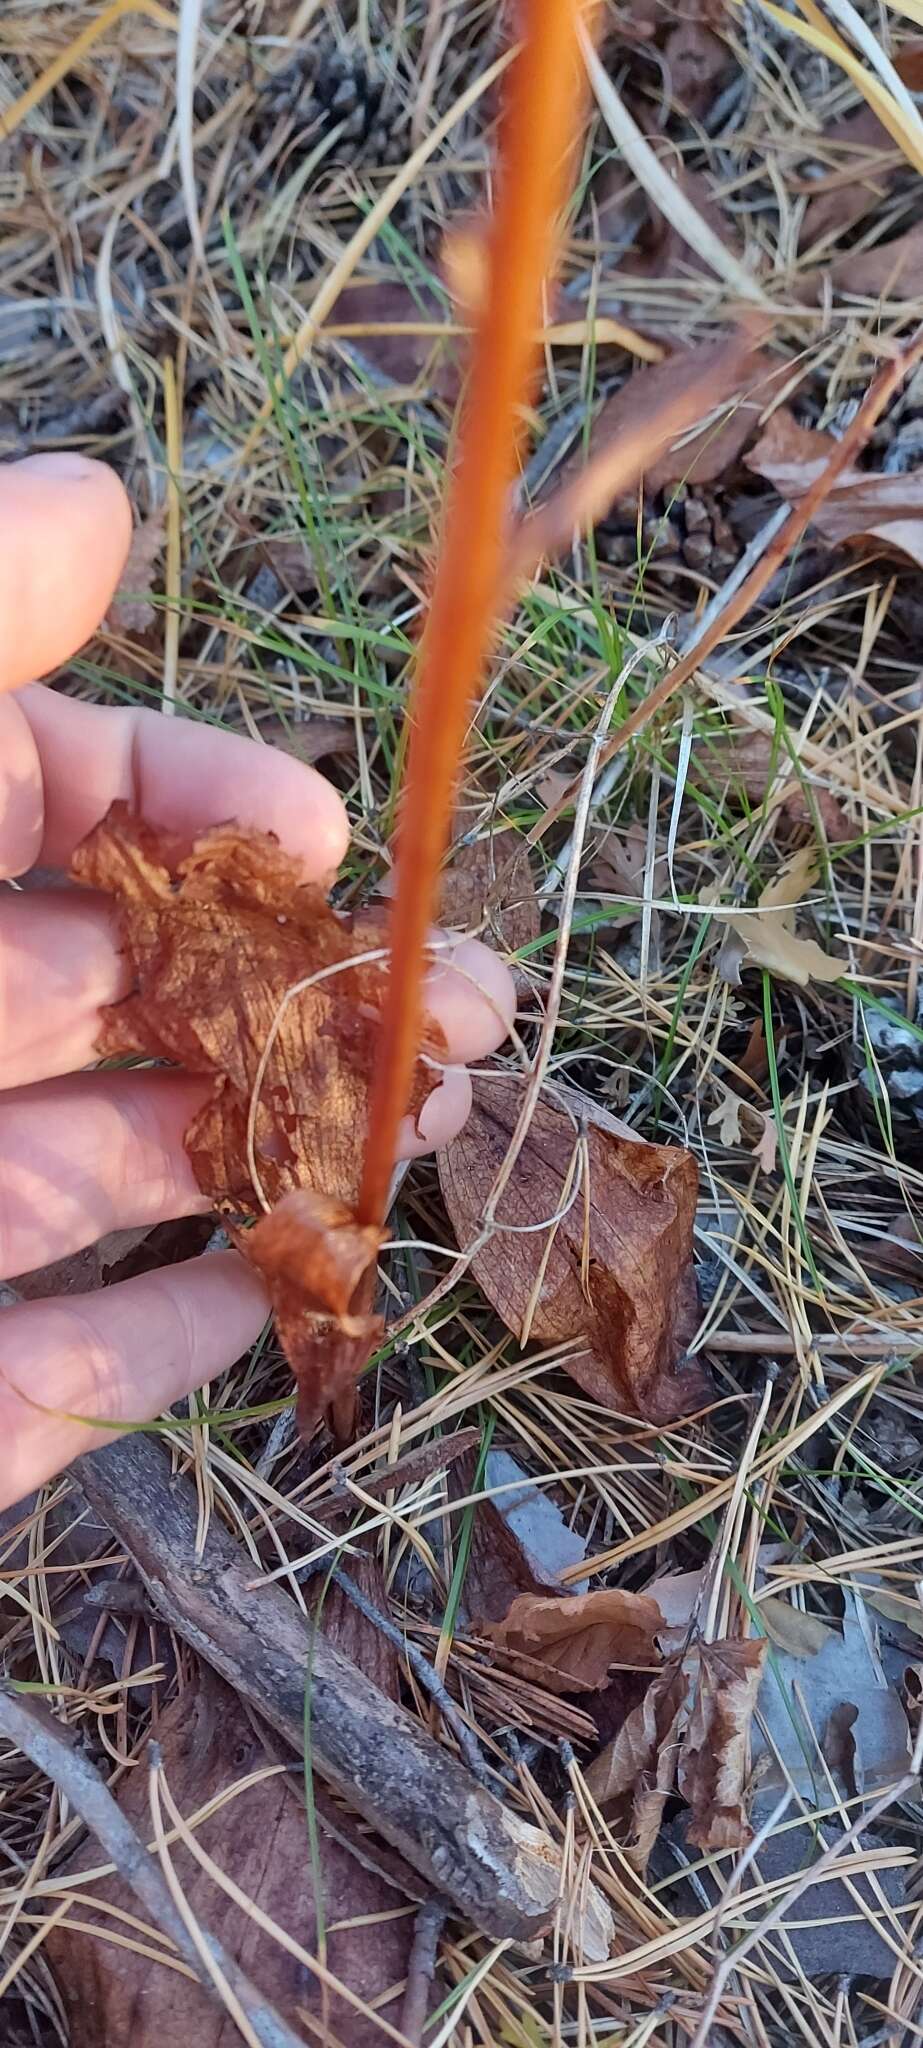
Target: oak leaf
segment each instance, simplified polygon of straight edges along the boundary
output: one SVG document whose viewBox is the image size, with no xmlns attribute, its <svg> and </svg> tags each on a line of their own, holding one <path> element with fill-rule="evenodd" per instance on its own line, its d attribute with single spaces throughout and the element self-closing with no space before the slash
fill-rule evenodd
<svg viewBox="0 0 923 2048">
<path fill-rule="evenodd" d="M 175 1063 L 212 1083 L 183 1138 L 198 1183 L 216 1209 L 238 1225 L 270 1208 L 253 1231 L 236 1230 L 239 1247 L 264 1274 L 278 1315 L 280 1337 L 299 1380 L 301 1425 L 306 1428 L 336 1388 L 357 1376 L 377 1327 L 370 1315 L 378 1237 L 353 1223 L 384 981 L 381 917 L 342 919 L 272 837 L 228 824 L 209 829 L 190 845 L 136 817 L 120 802 L 76 849 L 73 877 L 115 898 L 129 991 L 104 1011 L 96 1049 L 103 1055 L 141 1054 Z M 418 1061 L 409 1110 L 417 1113 L 439 1076 Z M 430 1052 L 445 1051 L 442 1033 L 427 1020 L 424 1039 Z"/>
<path fill-rule="evenodd" d="M 607 1684 L 613 1667 L 654 1670 L 661 1662 L 655 1639 L 664 1619 L 656 1602 L 647 1596 L 618 1588 L 601 1588 L 585 1593 L 563 1597 L 524 1592 L 515 1598 L 504 1620 L 485 1626 L 483 1630 L 516 1670 L 534 1681 L 538 1672 L 546 1691 L 565 1693 L 599 1690 Z"/>
<path fill-rule="evenodd" d="M 650 1145 L 621 1136 L 600 1118 L 586 1123 L 586 1184 L 568 1205 L 567 1187 L 577 1169 L 581 1140 L 577 1119 L 569 1107 L 575 1091 L 558 1090 L 559 1102 L 544 1094 L 538 1102 L 512 1178 L 498 1205 L 498 1227 L 472 1259 L 472 1270 L 489 1301 L 516 1336 L 546 1345 L 584 1342 L 561 1362 L 590 1396 L 604 1405 L 663 1423 L 689 1412 L 709 1398 L 708 1382 L 699 1363 L 681 1364 L 698 1316 L 691 1243 L 698 1185 L 696 1162 L 684 1149 Z M 518 1077 L 499 1070 L 474 1082 L 473 1110 L 463 1130 L 438 1158 L 442 1192 L 461 1249 L 478 1236 L 484 1206 L 508 1150 L 522 1102 L 523 1083 Z"/>
<path fill-rule="evenodd" d="M 769 972 L 804 988 L 811 980 L 827 983 L 837 981 L 845 971 L 846 963 L 825 952 L 815 940 L 798 935 L 795 929 L 796 906 L 803 893 L 811 887 L 817 872 L 817 857 L 814 847 L 804 847 L 784 864 L 776 878 L 762 890 L 756 910 L 744 916 L 728 916 L 727 923 L 744 950 L 744 957 Z"/>
<path fill-rule="evenodd" d="M 504 953 L 515 953 L 538 938 L 542 923 L 526 845 L 515 830 L 506 827 L 486 837 L 453 846 L 447 867 L 442 874 L 438 915 L 441 926 L 476 934 L 481 932 Z"/>
</svg>

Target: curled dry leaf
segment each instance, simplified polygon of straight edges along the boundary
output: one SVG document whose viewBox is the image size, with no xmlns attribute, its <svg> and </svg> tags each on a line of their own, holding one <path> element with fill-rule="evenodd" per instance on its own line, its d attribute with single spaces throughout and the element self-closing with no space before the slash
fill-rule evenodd
<svg viewBox="0 0 923 2048">
<path fill-rule="evenodd" d="M 709 1398 L 709 1384 L 698 1362 L 681 1362 L 698 1317 L 691 1242 L 698 1186 L 696 1163 L 687 1151 L 628 1140 L 595 1121 L 585 1131 L 586 1183 L 578 1182 L 584 1145 L 576 1117 L 546 1095 L 539 1099 L 512 1178 L 498 1206 L 498 1227 L 472 1261 L 472 1270 L 489 1301 L 516 1336 L 548 1345 L 584 1342 L 561 1363 L 595 1401 L 662 1423 L 689 1412 Z M 520 1078 L 499 1071 L 474 1083 L 474 1105 L 466 1127 L 438 1159 L 442 1191 L 460 1247 L 465 1249 L 479 1233 L 483 1209 L 510 1145 L 524 1094 Z"/>
<path fill-rule="evenodd" d="M 661 1664 L 655 1637 L 664 1624 L 658 1604 L 648 1596 L 614 1588 L 600 1588 L 581 1594 L 562 1597 L 523 1592 L 514 1600 L 504 1620 L 487 1625 L 484 1631 L 515 1669 L 534 1680 L 538 1672 L 545 1689 L 563 1694 L 603 1689 L 613 1668 L 654 1669 Z"/>
<path fill-rule="evenodd" d="M 370 277 L 350 283 L 336 299 L 323 332 L 335 338 L 338 329 L 350 330 L 339 337 L 345 347 L 352 348 L 379 373 L 383 381 L 403 386 L 420 385 L 422 394 L 454 405 L 460 386 L 460 360 L 457 336 L 438 333 L 445 320 L 442 300 L 429 287 L 416 283 L 413 288 L 398 279 Z"/>
<path fill-rule="evenodd" d="M 644 1872 L 660 1827 L 665 1800 L 676 1789 L 692 1809 L 686 1839 L 707 1853 L 744 1847 L 750 1835 L 743 1801 L 748 1772 L 750 1730 L 766 1648 L 765 1639 L 702 1644 L 684 1657 L 672 1656 L 617 1734 L 590 1766 L 586 1780 L 594 1798 L 624 1823 L 627 1854 L 637 1870 Z"/>
<path fill-rule="evenodd" d="M 161 1713 L 155 1725 L 166 1784 L 184 1819 L 214 1808 L 194 1829 L 195 1839 L 216 1868 L 235 1882 L 255 1908 L 313 1955 L 326 1929 L 326 1967 L 372 2011 L 364 2013 L 319 1980 L 263 1930 L 252 1913 L 233 1903 L 181 1843 L 170 1849 L 182 1891 L 197 1921 L 220 1938 L 275 2011 L 301 2038 L 305 2012 L 311 2015 L 310 2036 L 361 2048 L 380 2048 L 386 2038 L 374 2014 L 397 2026 L 413 1931 L 413 1910 L 407 1906 L 401 1861 L 315 1783 L 318 1855 L 311 1857 L 300 1775 L 277 1769 L 240 1702 L 224 1682 L 202 1665 L 196 1681 Z M 50 1934 L 48 1950 L 70 2022 L 70 2048 L 94 2048 L 131 2041 L 143 2048 L 235 2048 L 242 2038 L 232 2017 L 191 1980 L 155 1957 L 159 1947 L 111 1942 L 112 1908 L 137 1914 L 137 1903 L 120 1875 L 93 1883 L 86 1909 Z M 319 1613 L 323 1630 L 391 1699 L 398 1696 L 397 1657 L 381 1633 L 332 1586 Z M 122 1778 L 118 1803 L 146 1842 L 151 1833 L 146 1760 Z M 351 1569 L 375 1604 L 382 1604 L 383 1589 L 369 1560 L 352 1560 Z M 101 1857 L 91 1837 L 66 1866 L 73 1883 Z"/>
<path fill-rule="evenodd" d="M 751 352 L 742 371 L 738 362 L 736 379 L 728 374 L 722 390 L 715 389 L 702 403 L 701 425 L 688 430 L 648 464 L 644 474 L 644 490 L 652 494 L 682 482 L 703 484 L 725 476 L 757 428 L 760 415 L 771 398 L 773 378 L 780 374 L 780 366 L 762 352 Z M 593 424 L 586 453 L 587 463 L 637 423 L 639 410 L 655 424 L 659 412 L 686 386 L 692 386 L 719 353 L 714 342 L 675 351 L 662 362 L 634 373 L 602 407 Z M 580 474 L 585 463 L 582 453 L 560 469 L 556 481 L 565 486 Z"/>
<path fill-rule="evenodd" d="M 852 297 L 861 297 L 906 300 L 919 298 L 923 292 L 923 227 L 916 225 L 901 235 L 862 251 L 852 250 L 831 267 L 831 276 L 835 288 Z"/>
<path fill-rule="evenodd" d="M 817 877 L 817 850 L 807 846 L 794 855 L 761 894 L 757 910 L 746 916 L 729 916 L 726 921 L 743 953 L 738 957 L 805 988 L 811 980 L 828 983 L 840 979 L 847 963 L 826 953 L 816 941 L 795 934 L 796 905 Z M 730 980 L 739 981 L 739 975 L 730 964 L 727 946 L 721 949 Z"/>
<path fill-rule="evenodd" d="M 373 1327 L 368 1321 L 376 1244 L 351 1221 L 361 1162 L 357 1133 L 364 1130 L 385 980 L 381 960 L 381 918 L 343 920 L 271 837 L 227 824 L 204 833 L 191 847 L 134 816 L 119 802 L 76 850 L 72 871 L 77 880 L 109 893 L 118 909 L 122 950 L 132 982 L 128 994 L 104 1011 L 97 1047 L 103 1055 L 144 1054 L 176 1063 L 212 1082 L 183 1139 L 197 1180 L 217 1211 L 239 1221 L 281 1204 L 252 1231 L 238 1233 L 240 1247 L 262 1270 L 280 1315 L 280 1335 L 299 1378 L 302 1423 L 306 1428 L 327 1399 L 311 1379 L 334 1318 L 343 1340 L 335 1377 L 344 1386 Z M 436 1083 L 432 1071 L 418 1062 L 410 1111 L 415 1114 Z M 445 1046 L 436 1026 L 426 1025 L 427 1048 L 436 1053 Z"/>
<path fill-rule="evenodd" d="M 810 524 L 832 545 L 877 543 L 923 567 L 923 469 L 902 476 L 848 468 L 840 475 Z M 746 459 L 749 468 L 772 483 L 782 498 L 796 504 L 816 481 L 836 446 L 833 436 L 800 426 L 786 408 L 779 409 Z"/>
</svg>

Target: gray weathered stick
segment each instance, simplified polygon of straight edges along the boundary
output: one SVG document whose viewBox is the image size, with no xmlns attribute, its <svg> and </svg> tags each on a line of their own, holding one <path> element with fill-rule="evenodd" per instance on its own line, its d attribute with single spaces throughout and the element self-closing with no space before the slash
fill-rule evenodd
<svg viewBox="0 0 923 2048">
<path fill-rule="evenodd" d="M 494 1939 L 532 1940 L 549 1927 L 560 1889 L 560 1853 L 550 1837 L 520 1819 L 474 1779 L 458 1758 L 438 1745 L 414 1719 L 367 1680 L 275 1585 L 253 1586 L 253 1565 L 213 1517 L 203 1555 L 196 1556 L 197 1500 L 191 1480 L 173 1477 L 160 1449 L 137 1433 L 77 1462 L 76 1474 L 89 1501 L 129 1551 L 160 1614 L 296 1749 L 302 1751 L 308 1695 L 312 1765 L 459 1913 Z M 584 1916 L 583 1953 L 601 1960 L 607 1952 L 612 1920 L 597 1893 Z"/>
</svg>

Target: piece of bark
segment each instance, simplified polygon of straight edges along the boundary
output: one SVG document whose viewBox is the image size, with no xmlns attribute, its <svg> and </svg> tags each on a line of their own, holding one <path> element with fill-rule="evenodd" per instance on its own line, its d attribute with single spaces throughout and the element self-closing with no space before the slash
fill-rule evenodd
<svg viewBox="0 0 923 2048">
<path fill-rule="evenodd" d="M 310 1624 L 277 1586 L 255 1584 L 253 1566 L 213 1516 L 204 1550 L 197 1550 L 197 1496 L 191 1480 L 173 1477 L 157 1447 L 133 1435 L 77 1462 L 76 1474 L 89 1500 L 128 1550 L 157 1607 L 172 1625 L 297 1752 L 303 1751 L 305 1681 L 311 1659 L 311 1757 L 315 1772 L 362 1814 L 452 1908 L 492 1938 L 530 1941 L 550 1927 L 561 1882 L 561 1853 L 544 1832 L 525 1823 L 477 1784 L 455 1757 L 432 1740 L 420 1724 L 376 1688 Z M 585 1908 L 580 1938 L 587 1958 L 604 1958 L 611 1935 L 611 1915 L 594 1891 Z"/>
</svg>

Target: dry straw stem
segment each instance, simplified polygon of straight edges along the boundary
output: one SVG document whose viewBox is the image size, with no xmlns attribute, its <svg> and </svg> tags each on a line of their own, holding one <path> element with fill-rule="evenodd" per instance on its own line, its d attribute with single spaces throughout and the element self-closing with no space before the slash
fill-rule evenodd
<svg viewBox="0 0 923 2048">
<path fill-rule="evenodd" d="M 578 46 L 581 0 L 529 0 L 523 11 L 525 35 L 510 76 L 499 146 L 498 195 L 489 233 L 486 292 L 475 335 L 469 382 L 432 596 L 418 662 L 404 811 L 399 842 L 399 880 L 392 925 L 392 956 L 369 1119 L 369 1132 L 358 1209 L 359 1222 L 382 1223 L 401 1117 L 404 1113 L 419 1031 L 421 982 L 427 933 L 435 910 L 439 866 L 447 843 L 453 794 L 471 704 L 486 661 L 499 601 L 509 492 L 516 472 L 523 409 L 532 399 L 541 358 L 536 340 L 543 286 L 554 267 L 559 220 L 567 193 L 582 96 Z"/>
<path fill-rule="evenodd" d="M 877 375 L 860 408 L 817 479 L 778 529 L 755 568 L 708 628 L 627 719 L 603 750 L 599 764 L 601 770 L 621 752 L 694 674 L 738 622 L 743 619 L 798 543 L 843 471 L 852 465 L 893 396 L 923 357 L 923 329 Z M 576 778 L 545 813 L 538 836 L 545 833 L 572 802 L 581 783 Z"/>
</svg>

